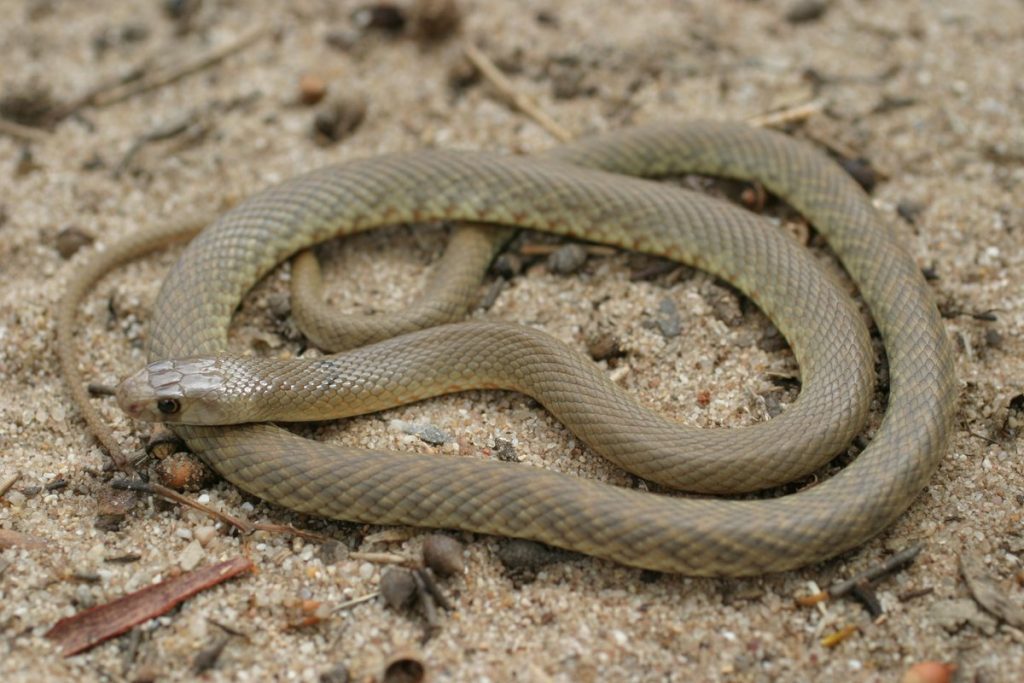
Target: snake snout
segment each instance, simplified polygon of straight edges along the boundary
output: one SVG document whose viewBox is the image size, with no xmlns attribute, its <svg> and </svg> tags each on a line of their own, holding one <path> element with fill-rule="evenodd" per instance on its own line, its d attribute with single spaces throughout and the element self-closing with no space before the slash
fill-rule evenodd
<svg viewBox="0 0 1024 683">
<path fill-rule="evenodd" d="M 120 408 L 130 417 L 134 419 L 153 420 L 153 405 L 155 401 L 155 396 L 148 380 L 148 372 L 144 369 L 122 380 L 115 390 L 115 398 Z"/>
</svg>

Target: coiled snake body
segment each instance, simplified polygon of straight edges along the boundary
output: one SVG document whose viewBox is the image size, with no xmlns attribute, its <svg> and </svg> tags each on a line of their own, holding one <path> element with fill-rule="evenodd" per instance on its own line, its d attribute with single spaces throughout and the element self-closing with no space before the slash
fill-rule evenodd
<svg viewBox="0 0 1024 683">
<path fill-rule="evenodd" d="M 279 262 L 303 248 L 331 237 L 392 223 L 447 219 L 529 227 L 656 254 L 695 264 L 733 283 L 760 305 L 788 339 L 801 364 L 801 398 L 777 420 L 728 433 L 685 429 L 650 416 L 583 361 L 553 358 L 533 331 L 475 323 L 453 328 L 462 346 L 449 346 L 452 329 L 427 330 L 320 364 L 328 379 L 298 380 L 293 366 L 277 365 L 273 379 L 232 383 L 235 403 L 263 386 L 269 390 L 249 405 L 302 400 L 320 407 L 318 391 L 333 383 L 359 394 L 331 415 L 364 412 L 363 398 L 386 405 L 471 386 L 505 386 L 530 392 L 594 449 L 642 476 L 698 491 L 745 491 L 790 480 L 819 466 L 851 439 L 866 415 L 871 347 L 854 310 L 814 264 L 777 231 L 764 229 L 745 212 L 668 187 L 618 174 L 654 176 L 693 172 L 759 181 L 798 209 L 824 234 L 860 290 L 882 334 L 890 368 L 890 400 L 884 419 L 869 446 L 840 474 L 799 494 L 761 500 L 721 500 L 658 496 L 522 466 L 346 448 L 310 441 L 267 423 L 232 426 L 172 425 L 176 432 L 222 476 L 259 497 L 296 510 L 348 520 L 452 528 L 533 539 L 636 566 L 697 575 L 748 575 L 794 568 L 853 548 L 892 522 L 923 487 L 947 448 L 955 396 L 952 354 L 930 292 L 912 259 L 880 225 L 868 199 L 844 172 L 805 145 L 782 135 L 735 124 L 702 122 L 634 129 L 565 146 L 539 160 L 434 151 L 373 159 L 314 171 L 257 194 L 225 214 L 191 243 L 163 285 L 151 326 L 151 360 L 223 354 L 228 321 L 245 292 Z M 284 383 L 306 392 L 306 398 L 279 398 Z M 247 373 L 223 359 L 220 370 Z M 173 364 L 158 362 L 150 369 L 166 371 Z M 422 368 L 400 376 L 404 365 Z"/>
</svg>

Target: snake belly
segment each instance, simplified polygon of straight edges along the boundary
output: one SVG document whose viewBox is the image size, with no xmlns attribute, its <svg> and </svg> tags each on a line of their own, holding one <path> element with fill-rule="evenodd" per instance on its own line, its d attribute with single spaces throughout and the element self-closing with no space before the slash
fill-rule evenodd
<svg viewBox="0 0 1024 683">
<path fill-rule="evenodd" d="M 311 441 L 266 423 L 226 427 L 172 426 L 188 445 L 226 479 L 265 500 L 303 512 L 364 522 L 450 528 L 532 539 L 639 567 L 695 575 L 751 575 L 794 568 L 835 555 L 862 543 L 892 522 L 922 489 L 944 454 L 950 434 L 956 387 L 951 350 L 930 292 L 913 260 L 881 224 L 865 194 L 843 171 L 809 147 L 784 135 L 728 123 L 699 122 L 632 129 L 560 147 L 539 161 L 492 155 L 433 151 L 371 159 L 317 170 L 256 194 L 221 217 L 189 245 L 163 285 L 152 319 L 150 359 L 224 354 L 229 320 L 245 292 L 284 258 L 328 238 L 392 223 L 447 219 L 527 227 L 664 256 L 696 265 L 728 280 L 750 296 L 777 324 L 798 355 L 804 386 L 799 403 L 816 377 L 827 400 L 842 402 L 849 389 L 829 380 L 831 361 L 818 361 L 825 347 L 842 356 L 864 342 L 836 332 L 822 334 L 840 304 L 820 296 L 810 259 L 793 259 L 772 232 L 749 228 L 741 210 L 623 175 L 656 176 L 693 172 L 759 181 L 800 211 L 827 239 L 858 287 L 882 335 L 890 369 L 890 398 L 886 413 L 869 446 L 837 476 L 794 495 L 760 500 L 716 500 L 654 495 L 522 466 L 347 448 Z M 696 457 L 696 472 L 712 481 L 708 490 L 754 489 L 750 464 L 772 451 L 762 470 L 787 469 L 787 452 L 767 430 L 775 421 L 746 430 L 747 441 L 732 448 L 738 457 L 717 474 L 706 474 L 716 463 Z M 649 469 L 657 472 L 679 444 L 632 430 L 627 438 L 603 432 L 599 424 L 584 440 L 604 455 L 637 449 L 650 454 Z M 827 440 L 850 436 L 815 413 L 790 409 L 792 426 L 827 439 L 810 462 L 819 464 L 840 446 Z M 555 381 L 554 413 L 571 412 L 581 397 L 569 375 Z M 851 400 L 851 412 L 864 409 L 863 401 Z M 795 297 L 792 283 L 805 286 Z"/>
</svg>

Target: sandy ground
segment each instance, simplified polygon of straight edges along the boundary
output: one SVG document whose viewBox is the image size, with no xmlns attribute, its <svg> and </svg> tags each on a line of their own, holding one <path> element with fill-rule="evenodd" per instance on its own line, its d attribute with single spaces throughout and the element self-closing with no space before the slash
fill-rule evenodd
<svg viewBox="0 0 1024 683">
<path fill-rule="evenodd" d="M 326 163 L 425 145 L 529 151 L 553 144 L 551 136 L 480 84 L 453 90 L 459 38 L 426 48 L 407 35 L 354 35 L 350 13 L 359 3 L 306 0 L 290 3 L 205 2 L 183 36 L 155 0 L 99 3 L 0 0 L 0 83 L 8 93 L 36 83 L 64 101 L 143 62 L 180 63 L 264 23 L 276 32 L 218 66 L 117 105 L 88 107 L 30 146 L 0 134 L 0 482 L 20 471 L 21 478 L 0 502 L 0 527 L 48 540 L 48 550 L 0 549 L 0 677 L 4 680 L 190 680 L 194 657 L 222 637 L 210 618 L 247 634 L 229 641 L 207 680 L 312 680 L 342 662 L 357 680 L 371 680 L 397 651 L 416 651 L 434 680 L 893 681 L 922 659 L 954 662 L 957 681 L 1014 681 L 1024 672 L 1024 632 L 978 610 L 959 572 L 958 557 L 974 557 L 1010 600 L 1022 601 L 1024 473 L 1020 464 L 1024 374 L 1024 205 L 1024 3 L 1008 0 L 826 3 L 822 17 L 801 22 L 786 18 L 794 3 L 774 0 L 465 2 L 462 36 L 475 41 L 574 135 L 663 119 L 745 118 L 819 98 L 828 106 L 803 131 L 864 156 L 885 176 L 873 193 L 879 209 L 933 280 L 957 353 L 961 401 L 952 449 L 925 492 L 891 529 L 859 550 L 802 571 L 744 581 L 655 576 L 589 558 L 550 564 L 529 581 L 511 579 L 497 556 L 502 540 L 464 534 L 466 573 L 443 584 L 455 607 L 424 645 L 422 616 L 395 613 L 376 600 L 341 610 L 315 627 L 292 629 L 305 599 L 334 605 L 376 590 L 383 566 L 359 557 L 359 551 L 419 556 L 421 532 L 322 522 L 268 506 L 218 482 L 193 496 L 248 520 L 292 523 L 341 540 L 336 552 L 283 535 L 210 533 L 208 517 L 142 499 L 117 532 L 96 529 L 97 496 L 109 487 L 103 456 L 71 408 L 56 362 L 52 311 L 81 254 L 67 261 L 56 249 L 58 231 L 74 228 L 103 242 L 193 207 L 216 209 L 288 176 Z M 612 332 L 628 353 L 611 371 L 646 403 L 682 421 L 703 426 L 744 424 L 793 399 L 770 375 L 795 372 L 788 352 L 761 341 L 768 323 L 718 283 L 698 273 L 631 283 L 632 257 L 593 257 L 577 275 L 555 276 L 539 261 L 507 285 L 485 316 L 536 324 L 580 347 L 595 332 Z M 497 438 L 510 441 L 523 463 L 630 485 L 638 483 L 585 451 L 535 403 L 517 395 L 468 393 L 346 422 L 322 431 L 347 443 L 437 452 L 439 457 L 485 457 Z M 199 565 L 241 555 L 251 557 L 260 571 L 191 598 L 178 609 L 83 655 L 64 659 L 42 635 L 60 618 Z M 175 251 L 123 268 L 101 283 L 78 322 L 89 377 L 108 382 L 142 364 L 148 309 Z M 332 249 L 334 299 L 351 310 L 399 306 L 442 250 L 444 231 L 395 228 Z M 886 616 L 874 621 L 855 600 L 835 600 L 820 609 L 796 606 L 794 596 L 847 577 L 918 541 L 925 547 L 915 565 L 876 586 Z M 330 96 L 359 93 L 369 101 L 366 119 L 350 138 L 324 147 L 310 139 L 313 109 L 295 103 L 299 77 L 310 72 L 326 79 Z M 242 324 L 279 353 L 299 348 L 264 306 L 285 281 L 280 273 L 262 287 Z M 437 426 L 456 440 L 434 448 L 394 427 L 392 419 Z M 128 447 L 137 448 L 146 433 L 105 400 L 103 410 Z M 683 335 L 667 340 L 652 323 L 666 297 L 676 304 Z M 128 153 L 139 138 L 180 124 L 185 131 Z M 860 630 L 831 649 L 820 641 L 849 624 Z"/>
</svg>

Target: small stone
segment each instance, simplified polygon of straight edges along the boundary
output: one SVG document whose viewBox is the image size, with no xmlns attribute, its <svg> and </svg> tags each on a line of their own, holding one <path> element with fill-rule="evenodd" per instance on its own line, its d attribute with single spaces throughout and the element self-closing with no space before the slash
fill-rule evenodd
<svg viewBox="0 0 1024 683">
<path fill-rule="evenodd" d="M 658 312 L 654 322 L 664 338 L 669 339 L 679 336 L 681 332 L 681 321 L 679 313 L 675 303 L 671 298 L 663 298 L 659 304 Z"/>
<path fill-rule="evenodd" d="M 46 124 L 48 118 L 58 105 L 49 87 L 37 81 L 22 87 L 8 87 L 0 98 L 0 117 L 28 126 L 42 126 Z"/>
<path fill-rule="evenodd" d="M 380 580 L 379 591 L 389 606 L 394 610 L 399 611 L 410 605 L 416 592 L 416 582 L 411 572 L 405 568 L 397 567 L 390 567 L 384 570 Z"/>
<path fill-rule="evenodd" d="M 1003 336 L 999 331 L 990 328 L 985 331 L 985 342 L 987 346 L 994 349 L 998 349 L 1002 348 L 1003 342 Z"/>
<path fill-rule="evenodd" d="M 185 571 L 191 571 L 197 567 L 204 557 L 205 553 L 200 543 L 194 539 L 187 545 L 178 558 L 178 565 Z"/>
<path fill-rule="evenodd" d="M 195 538 L 205 549 L 210 543 L 218 534 L 216 527 L 208 525 L 204 525 L 195 528 L 193 533 Z"/>
<path fill-rule="evenodd" d="M 382 2 L 359 7 L 351 13 L 352 23 L 360 30 L 376 30 L 393 33 L 398 33 L 404 28 L 407 22 L 407 17 L 400 7 L 390 3 Z"/>
<path fill-rule="evenodd" d="M 505 462 L 520 462 L 520 459 L 515 450 L 514 444 L 507 439 L 495 438 L 493 444 L 493 451 L 498 460 Z"/>
<path fill-rule="evenodd" d="M 133 43 L 145 41 L 150 36 L 150 30 L 147 25 L 140 23 L 128 23 L 121 27 L 120 32 L 120 39 L 125 43 Z"/>
<path fill-rule="evenodd" d="M 361 34 L 357 31 L 346 29 L 333 30 L 327 33 L 324 38 L 326 44 L 335 49 L 346 52 L 354 48 L 360 42 Z"/>
<path fill-rule="evenodd" d="M 901 200 L 896 207 L 897 214 L 909 224 L 914 225 L 925 207 L 922 203 L 909 200 Z"/>
<path fill-rule="evenodd" d="M 324 565 L 332 565 L 347 559 L 349 552 L 348 548 L 343 544 L 338 541 L 331 539 L 321 544 L 319 548 L 319 558 Z"/>
<path fill-rule="evenodd" d="M 784 15 L 787 21 L 794 24 L 810 22 L 820 19 L 828 9 L 830 4 L 828 0 L 796 0 L 789 8 Z"/>
<path fill-rule="evenodd" d="M 560 552 L 540 543 L 519 539 L 510 539 L 499 548 L 498 553 L 499 559 L 508 570 L 534 570 L 561 559 L 564 555 Z"/>
<path fill-rule="evenodd" d="M 5 498 L 14 508 L 20 508 L 24 506 L 27 500 L 26 496 L 22 493 L 16 490 L 11 490 L 6 493 Z"/>
<path fill-rule="evenodd" d="M 361 578 L 365 580 L 369 580 L 373 575 L 375 571 L 375 568 L 373 564 L 368 562 L 364 562 L 359 566 L 358 570 L 358 574 Z"/>
<path fill-rule="evenodd" d="M 454 441 L 453 437 L 434 425 L 427 424 L 421 425 L 397 419 L 394 419 L 389 422 L 389 427 L 410 435 L 416 436 L 421 440 L 431 445 L 438 446 Z"/>
<path fill-rule="evenodd" d="M 115 531 L 119 529 L 128 513 L 136 504 L 138 497 L 136 493 L 129 490 L 121 490 L 108 487 L 101 489 L 97 497 L 97 513 L 95 523 L 96 528 L 108 531 Z"/>
<path fill-rule="evenodd" d="M 566 275 L 574 273 L 580 269 L 587 260 L 587 253 L 585 248 L 581 245 L 577 243 L 569 243 L 562 246 L 548 256 L 547 261 L 547 266 L 550 271 L 562 275 Z"/>
<path fill-rule="evenodd" d="M 95 597 L 92 589 L 90 586 L 82 584 L 76 587 L 74 600 L 75 605 L 80 609 L 86 609 L 92 607 L 95 603 Z"/>
<path fill-rule="evenodd" d="M 321 673 L 319 677 L 320 683 L 348 683 L 351 679 L 348 668 L 342 663 L 337 663 L 329 669 Z"/>
<path fill-rule="evenodd" d="M 424 540 L 422 551 L 424 564 L 435 572 L 438 576 L 445 577 L 460 574 L 464 571 L 463 546 L 460 542 L 450 536 L 439 534 L 431 534 Z"/>
<path fill-rule="evenodd" d="M 426 42 L 439 41 L 449 37 L 457 31 L 462 21 L 462 13 L 456 0 L 417 0 L 412 8 L 411 17 L 411 22 L 413 33 L 417 38 Z"/>
<path fill-rule="evenodd" d="M 299 99 L 303 104 L 310 105 L 316 104 L 322 100 L 326 94 L 327 90 L 327 83 L 320 77 L 314 74 L 307 73 L 301 76 L 299 80 Z"/>
<path fill-rule="evenodd" d="M 367 99 L 359 94 L 350 95 L 340 96 L 324 104 L 314 117 L 313 128 L 315 138 L 322 143 L 334 143 L 350 135 L 357 129 L 364 119 L 367 111 Z"/>
<path fill-rule="evenodd" d="M 164 11 L 169 18 L 179 20 L 184 18 L 196 12 L 202 0 L 164 0 L 163 5 Z"/>
<path fill-rule="evenodd" d="M 93 243 L 95 238 L 75 226 L 66 226 L 58 231 L 55 244 L 57 250 L 61 257 L 65 259 L 69 259 L 82 248 Z"/>
<path fill-rule="evenodd" d="M 619 343 L 615 336 L 609 333 L 603 333 L 590 338 L 587 342 L 587 347 L 588 353 L 595 361 L 607 360 L 624 356 L 625 352 L 621 348 Z"/>
<path fill-rule="evenodd" d="M 464 90 L 480 81 L 480 74 L 475 65 L 471 62 L 465 56 L 460 54 L 456 58 L 452 60 L 448 67 L 446 79 L 449 87 L 454 91 L 458 92 Z"/>
</svg>

